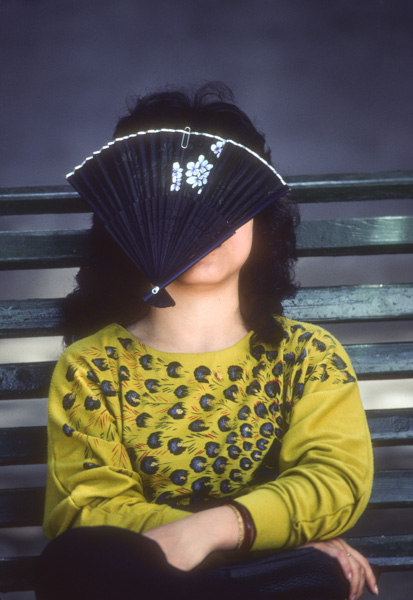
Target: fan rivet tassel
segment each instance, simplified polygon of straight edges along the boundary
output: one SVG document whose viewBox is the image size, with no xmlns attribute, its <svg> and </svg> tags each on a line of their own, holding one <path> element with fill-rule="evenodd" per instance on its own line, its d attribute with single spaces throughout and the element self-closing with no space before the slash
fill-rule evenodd
<svg viewBox="0 0 413 600">
<path fill-rule="evenodd" d="M 155 286 L 151 291 L 154 295 L 158 293 L 160 288 L 157 286 Z"/>
<path fill-rule="evenodd" d="M 181 148 L 185 149 L 188 147 L 191 130 L 191 128 L 189 127 L 185 127 L 184 132 L 182 138 L 181 144 Z"/>
</svg>

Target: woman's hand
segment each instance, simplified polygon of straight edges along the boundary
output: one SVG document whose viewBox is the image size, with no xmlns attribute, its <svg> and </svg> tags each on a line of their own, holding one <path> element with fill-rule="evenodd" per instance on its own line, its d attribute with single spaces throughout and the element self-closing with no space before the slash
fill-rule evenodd
<svg viewBox="0 0 413 600">
<path fill-rule="evenodd" d="M 164 553 L 169 564 L 184 571 L 188 571 L 196 567 L 212 552 L 218 550 L 231 550 L 236 548 L 239 535 L 239 524 L 235 513 L 228 505 L 202 511 L 175 522 L 148 531 L 142 535 L 158 543 Z"/>
<path fill-rule="evenodd" d="M 368 561 L 357 551 L 348 545 L 345 541 L 340 538 L 336 538 L 330 540 L 308 543 L 301 547 L 313 547 L 322 551 L 335 558 L 339 563 L 346 577 L 350 583 L 349 600 L 355 600 L 359 599 L 363 592 L 365 584 L 372 593 L 378 595 L 378 588 L 376 578 Z"/>
</svg>

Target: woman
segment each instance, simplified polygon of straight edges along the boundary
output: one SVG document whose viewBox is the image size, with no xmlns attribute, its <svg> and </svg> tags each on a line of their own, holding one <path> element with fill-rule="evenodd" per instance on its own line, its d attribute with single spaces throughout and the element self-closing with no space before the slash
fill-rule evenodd
<svg viewBox="0 0 413 600">
<path fill-rule="evenodd" d="M 322 328 L 282 318 L 282 301 L 295 293 L 292 269 L 295 258 L 296 208 L 288 194 L 239 228 L 236 233 L 167 286 L 176 305 L 166 308 L 151 307 L 140 300 L 147 281 L 105 232 L 100 221 L 94 217 L 92 259 L 78 271 L 78 289 L 68 297 L 66 343 L 74 342 L 61 357 L 52 380 L 49 409 L 49 456 L 45 532 L 54 541 L 47 547 L 40 563 L 37 598 L 135 597 L 139 594 L 175 597 L 306 598 L 359 598 L 366 579 L 369 589 L 377 594 L 376 580 L 365 558 L 336 537 L 354 524 L 366 506 L 371 488 L 372 458 L 368 432 L 353 370 L 341 345 Z M 117 125 L 115 138 L 150 129 L 187 127 L 237 141 L 269 162 L 264 137 L 232 102 L 229 91 L 223 86 L 205 86 L 192 97 L 177 91 L 144 96 Z"/>
</svg>

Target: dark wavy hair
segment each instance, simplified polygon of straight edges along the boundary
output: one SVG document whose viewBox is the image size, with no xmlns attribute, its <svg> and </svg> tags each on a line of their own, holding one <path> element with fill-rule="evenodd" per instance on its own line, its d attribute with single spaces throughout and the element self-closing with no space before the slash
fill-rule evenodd
<svg viewBox="0 0 413 600">
<path fill-rule="evenodd" d="M 296 289 L 293 267 L 296 259 L 296 246 L 295 229 L 299 221 L 298 208 L 288 194 L 255 216 L 252 251 L 241 271 L 239 288 L 241 313 L 247 327 L 255 332 L 251 343 L 268 342 L 278 345 L 282 337 L 282 327 L 274 315 L 283 315 L 282 303 L 285 298 L 294 296 Z M 100 329 L 114 321 L 125 327 L 142 317 L 150 308 L 141 298 L 148 285 L 148 281 L 107 232 L 102 223 L 95 214 L 91 231 L 91 253 L 79 270 L 76 278 L 77 286 L 64 301 L 65 319 L 64 341 L 67 345 Z M 248 116 L 235 105 L 232 92 L 223 83 L 209 83 L 193 92 L 187 91 L 166 90 L 136 98 L 125 116 L 120 118 L 114 132 L 114 139 L 147 129 L 166 128 L 182 128 L 189 126 L 192 130 L 206 132 L 239 142 L 256 152 L 267 161 L 271 162 L 271 155 L 263 134 L 258 131 Z"/>
</svg>

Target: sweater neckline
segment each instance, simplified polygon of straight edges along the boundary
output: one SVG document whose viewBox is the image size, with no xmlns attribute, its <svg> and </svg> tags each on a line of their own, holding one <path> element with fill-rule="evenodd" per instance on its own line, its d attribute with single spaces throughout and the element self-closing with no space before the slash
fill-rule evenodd
<svg viewBox="0 0 413 600">
<path fill-rule="evenodd" d="M 250 353 L 250 339 L 253 334 L 253 330 L 249 332 L 239 340 L 230 346 L 219 350 L 215 350 L 204 352 L 189 352 L 185 353 L 181 352 L 172 352 L 160 350 L 149 346 L 143 343 L 126 329 L 126 328 L 116 322 L 109 326 L 115 328 L 117 331 L 131 339 L 134 347 L 140 350 L 143 349 L 145 353 L 154 354 L 159 357 L 176 357 L 180 356 L 189 358 L 190 356 L 198 359 L 218 356 L 223 357 L 226 355 L 235 356 L 238 354 L 245 352 Z"/>
</svg>

